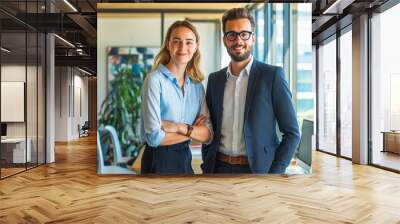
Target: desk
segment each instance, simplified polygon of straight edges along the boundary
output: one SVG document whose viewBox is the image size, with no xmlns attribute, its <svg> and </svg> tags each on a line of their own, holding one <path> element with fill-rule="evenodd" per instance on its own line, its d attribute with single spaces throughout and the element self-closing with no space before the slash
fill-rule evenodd
<svg viewBox="0 0 400 224">
<path fill-rule="evenodd" d="M 32 142 L 30 138 L 27 138 L 27 142 L 26 153 L 25 152 L 25 138 L 8 138 L 4 139 L 1 139 L 1 148 L 2 152 L 1 153 L 2 159 L 3 159 L 8 163 L 20 163 L 31 162 L 31 148 Z M 27 158 L 27 161 L 24 160 Z"/>
<path fill-rule="evenodd" d="M 385 132 L 380 132 L 383 133 L 383 148 L 382 152 L 390 152 L 398 154 L 400 154 L 400 131 L 389 131 Z"/>
</svg>

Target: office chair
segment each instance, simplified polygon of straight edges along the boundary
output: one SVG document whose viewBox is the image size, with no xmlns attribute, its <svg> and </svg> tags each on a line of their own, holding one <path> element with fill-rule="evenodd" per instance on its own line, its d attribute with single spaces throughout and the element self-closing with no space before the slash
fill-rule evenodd
<svg viewBox="0 0 400 224">
<path fill-rule="evenodd" d="M 98 169 L 97 169 L 99 174 L 136 174 L 136 172 L 127 168 L 122 168 L 124 167 L 119 166 L 119 164 L 124 163 L 125 158 L 123 156 L 122 158 L 122 153 L 119 140 L 118 138 L 114 127 L 107 125 L 109 126 L 107 126 L 103 128 L 99 128 L 97 132 L 97 137 Z M 113 147 L 113 160 L 111 165 L 105 165 L 104 160 L 104 154 L 106 153 L 103 149 L 101 141 L 101 137 L 107 133 L 110 135 Z"/>
<path fill-rule="evenodd" d="M 89 126 L 89 121 L 85 121 L 84 125 L 80 126 L 78 123 L 79 138 L 82 137 L 87 137 L 89 134 L 90 124 Z"/>
</svg>

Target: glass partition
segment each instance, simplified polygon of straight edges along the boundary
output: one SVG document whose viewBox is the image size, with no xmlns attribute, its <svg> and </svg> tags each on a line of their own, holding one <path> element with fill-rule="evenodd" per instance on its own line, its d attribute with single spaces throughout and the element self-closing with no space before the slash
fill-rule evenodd
<svg viewBox="0 0 400 224">
<path fill-rule="evenodd" d="M 0 36 L 1 54 L 0 61 L 1 73 L 0 77 L 1 103 L 0 107 L 1 113 L 1 132 L 2 134 L 0 148 L 0 178 L 4 178 L 17 173 L 27 170 L 45 162 L 45 70 L 44 68 L 46 55 L 45 48 L 46 41 L 44 33 L 40 33 L 40 31 L 22 21 L 26 20 L 27 13 L 42 13 L 44 10 L 44 1 L 1 1 L 0 7 L 14 13 L 9 13 L 0 12 Z"/>
<path fill-rule="evenodd" d="M 26 84 L 27 67 L 26 64 L 27 57 L 26 44 L 27 39 L 25 31 L 20 32 L 2 32 L 1 37 L 1 97 L 1 120 L 3 132 L 1 142 L 1 156 L 2 165 L 1 176 L 4 177 L 26 170 L 26 161 L 30 162 L 31 155 L 29 149 L 27 152 L 26 131 Z"/>
<path fill-rule="evenodd" d="M 326 43 L 319 46 L 318 51 L 318 100 L 319 98 L 318 109 L 319 124 L 318 131 L 318 149 L 331 153 L 336 154 L 336 132 L 337 134 L 336 127 L 336 83 L 336 40 L 334 36 L 332 39 Z"/>
</svg>

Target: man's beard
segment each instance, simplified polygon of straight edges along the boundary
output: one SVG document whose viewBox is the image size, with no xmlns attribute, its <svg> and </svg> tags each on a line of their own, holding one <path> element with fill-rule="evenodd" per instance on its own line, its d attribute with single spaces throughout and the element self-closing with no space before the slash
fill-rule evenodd
<svg viewBox="0 0 400 224">
<path fill-rule="evenodd" d="M 238 55 L 234 53 L 230 52 L 232 51 L 230 50 L 227 51 L 233 61 L 239 62 L 248 59 L 252 51 L 252 46 L 251 46 L 242 54 Z M 233 46 L 229 49 L 231 49 L 237 46 L 236 44 L 236 46 Z"/>
</svg>

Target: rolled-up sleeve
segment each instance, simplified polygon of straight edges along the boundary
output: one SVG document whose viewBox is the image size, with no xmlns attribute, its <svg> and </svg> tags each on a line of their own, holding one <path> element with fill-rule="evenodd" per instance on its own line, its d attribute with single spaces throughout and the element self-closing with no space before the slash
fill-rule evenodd
<svg viewBox="0 0 400 224">
<path fill-rule="evenodd" d="M 160 106 L 161 88 L 159 80 L 152 74 L 150 74 L 146 79 L 142 89 L 142 115 L 144 130 L 145 139 L 148 145 L 152 147 L 156 147 L 160 145 L 165 136 L 165 132 L 161 128 L 161 112 Z"/>
<path fill-rule="evenodd" d="M 208 117 L 207 118 L 204 124 L 208 128 L 210 133 L 210 137 L 208 141 L 203 144 L 205 144 L 207 145 L 211 143 L 213 139 L 214 136 L 212 124 L 210 119 L 210 115 L 208 107 L 206 101 L 205 92 L 203 86 L 202 88 L 201 101 L 201 105 L 200 114 L 206 117 Z"/>
</svg>

